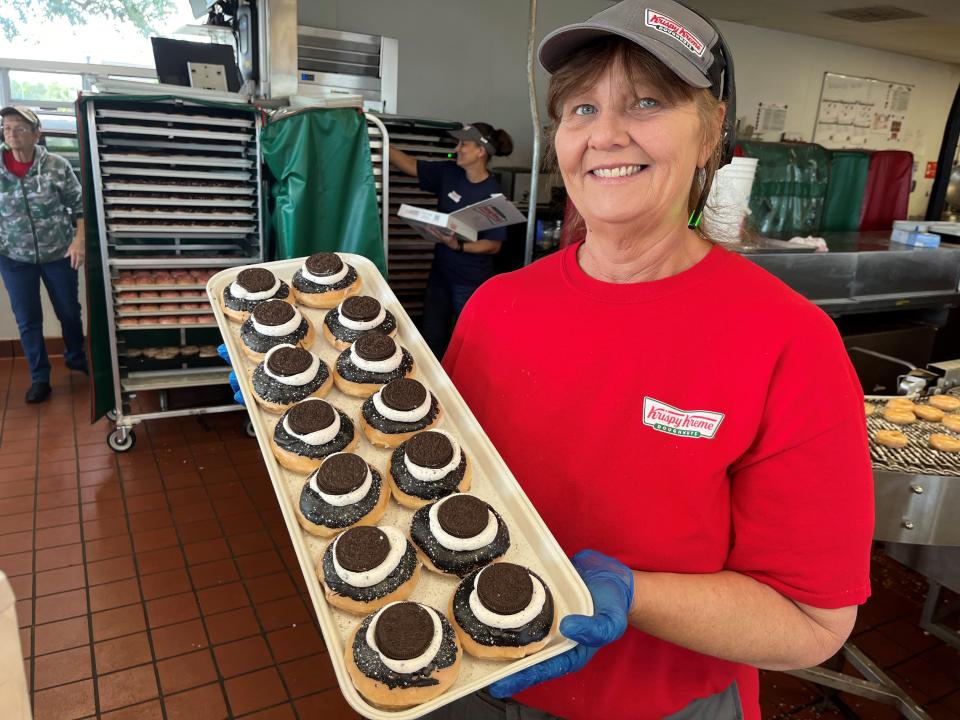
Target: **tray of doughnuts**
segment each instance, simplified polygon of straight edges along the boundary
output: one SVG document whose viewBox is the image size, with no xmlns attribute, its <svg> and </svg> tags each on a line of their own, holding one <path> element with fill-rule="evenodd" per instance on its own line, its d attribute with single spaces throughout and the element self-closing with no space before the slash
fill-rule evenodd
<svg viewBox="0 0 960 720">
<path fill-rule="evenodd" d="M 864 406 L 872 459 L 875 467 L 911 473 L 960 476 L 960 397 L 951 392 L 926 396 L 866 396 Z"/>
<path fill-rule="evenodd" d="M 318 253 L 310 257 L 225 269 L 208 280 L 207 293 L 227 348 L 342 691 L 348 703 L 364 717 L 403 720 L 416 718 L 575 645 L 556 630 L 560 619 L 570 613 L 592 614 L 590 593 L 409 318 L 376 266 L 365 257 L 344 253 Z"/>
</svg>

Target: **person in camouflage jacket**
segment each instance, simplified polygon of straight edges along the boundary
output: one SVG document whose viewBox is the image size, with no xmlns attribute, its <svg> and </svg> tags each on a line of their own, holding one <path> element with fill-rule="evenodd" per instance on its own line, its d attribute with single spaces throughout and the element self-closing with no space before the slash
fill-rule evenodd
<svg viewBox="0 0 960 720">
<path fill-rule="evenodd" d="M 3 133 L 2 160 L 0 164 L 0 270 L 18 326 L 22 346 L 30 367 L 32 384 L 26 395 L 26 402 L 41 402 L 50 395 L 50 364 L 44 343 L 40 283 L 45 286 L 62 328 L 68 368 L 87 373 L 87 366 L 78 293 L 78 269 L 83 262 L 84 246 L 83 206 L 80 185 L 68 161 L 37 144 L 41 134 L 39 117 L 29 109 L 18 105 L 2 108 Z"/>
</svg>

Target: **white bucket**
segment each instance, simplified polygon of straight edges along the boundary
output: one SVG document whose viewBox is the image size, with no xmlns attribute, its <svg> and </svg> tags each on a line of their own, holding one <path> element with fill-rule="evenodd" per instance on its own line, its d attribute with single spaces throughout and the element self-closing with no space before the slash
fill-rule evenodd
<svg viewBox="0 0 960 720">
<path fill-rule="evenodd" d="M 754 158 L 733 158 L 733 162 L 719 169 L 714 179 L 703 215 L 704 230 L 708 236 L 717 241 L 735 243 L 740 241 L 744 219 L 749 212 L 749 201 L 758 160 Z"/>
</svg>

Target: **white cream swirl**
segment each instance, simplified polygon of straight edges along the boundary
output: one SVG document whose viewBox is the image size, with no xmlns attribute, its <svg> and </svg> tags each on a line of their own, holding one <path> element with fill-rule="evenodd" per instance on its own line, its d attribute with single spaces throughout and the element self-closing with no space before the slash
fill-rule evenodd
<svg viewBox="0 0 960 720">
<path fill-rule="evenodd" d="M 394 343 L 396 346 L 394 354 L 390 357 L 383 360 L 374 361 L 365 359 L 359 356 L 355 349 L 355 342 L 350 348 L 350 359 L 353 364 L 360 369 L 375 373 L 387 373 L 396 370 L 400 365 L 403 358 L 402 349 L 399 344 Z"/>
<path fill-rule="evenodd" d="M 450 497 L 432 504 L 428 513 L 429 517 L 429 527 L 431 532 L 440 544 L 451 551 L 470 551 L 479 549 L 488 545 L 496 538 L 499 526 L 495 515 L 488 509 L 488 521 L 484 529 L 478 535 L 468 538 L 459 538 L 449 534 L 442 527 L 438 518 L 439 506 Z"/>
<path fill-rule="evenodd" d="M 412 673 L 424 668 L 433 661 L 440 648 L 442 637 L 442 626 L 435 610 L 428 606 L 420 604 L 429 614 L 433 622 L 434 628 L 433 636 L 426 650 L 420 656 L 407 660 L 396 660 L 386 657 L 379 649 L 375 640 L 375 628 L 380 615 L 385 609 L 396 603 L 391 603 L 383 608 L 374 616 L 367 629 L 366 636 L 367 645 L 378 653 L 383 663 L 394 672 L 406 674 Z"/>
<path fill-rule="evenodd" d="M 251 320 L 253 329 L 258 333 L 265 336 L 276 337 L 282 337 L 290 334 L 298 329 L 303 319 L 301 314 L 297 308 L 293 308 L 293 315 L 290 320 L 280 325 L 263 325 L 257 321 L 255 312 L 251 314 Z"/>
<path fill-rule="evenodd" d="M 425 401 L 419 406 L 409 411 L 402 411 L 391 408 L 384 403 L 381 397 L 382 388 L 374 394 L 372 398 L 373 405 L 379 414 L 388 419 L 397 422 L 416 422 L 426 417 L 432 406 L 432 394 L 427 390 Z"/>
<path fill-rule="evenodd" d="M 230 286 L 230 293 L 236 298 L 246 300 L 263 300 L 271 297 L 280 289 L 280 280 L 274 275 L 274 284 L 272 288 L 265 291 L 255 292 L 251 292 L 242 287 L 237 281 L 232 282 Z"/>
<path fill-rule="evenodd" d="M 317 355 L 310 353 L 312 359 L 310 365 L 306 371 L 289 376 L 278 375 L 272 372 L 269 367 L 269 361 L 273 353 L 283 347 L 296 348 L 291 344 L 285 343 L 275 346 L 266 352 L 263 363 L 264 371 L 268 376 L 283 384 L 290 386 L 301 386 L 306 384 L 313 380 L 316 376 L 319 368 L 320 360 Z"/>
<path fill-rule="evenodd" d="M 340 322 L 343 326 L 350 329 L 359 331 L 372 329 L 380 325 L 386 318 L 386 312 L 382 304 L 380 304 L 380 309 L 378 314 L 372 320 L 366 321 L 358 321 L 350 319 L 343 314 L 343 302 L 337 308 Z"/>
<path fill-rule="evenodd" d="M 373 482 L 372 474 L 368 465 L 365 478 L 357 489 L 341 495 L 331 495 L 320 490 L 317 480 L 318 469 L 311 474 L 308 481 L 310 488 L 314 492 L 322 499 L 329 504 L 338 507 L 343 507 L 357 503 L 367 496 L 372 486 Z M 350 453 L 334 453 L 326 458 L 324 462 L 337 455 Z"/>
<path fill-rule="evenodd" d="M 292 429 L 289 424 L 289 414 L 284 415 L 283 422 L 283 429 L 291 436 L 298 439 L 307 444 L 315 446 L 323 445 L 333 440 L 339 432 L 341 427 L 341 422 L 340 415 L 336 408 L 333 408 L 334 416 L 333 422 L 329 426 L 304 434 L 299 434 Z M 307 399 L 302 402 L 324 402 L 323 400 L 317 399 Z"/>
<path fill-rule="evenodd" d="M 378 527 L 386 536 L 390 546 L 386 558 L 376 567 L 366 571 L 358 572 L 348 571 L 341 566 L 337 559 L 336 548 L 342 534 L 333 541 L 332 552 L 332 559 L 335 572 L 345 582 L 355 587 L 370 587 L 383 581 L 399 564 L 407 548 L 407 539 L 399 529 L 391 526 Z"/>
<path fill-rule="evenodd" d="M 542 583 L 534 576 L 530 575 L 533 586 L 532 597 L 526 608 L 514 614 L 502 615 L 494 612 L 485 607 L 479 599 L 477 588 L 480 576 L 486 568 L 483 568 L 474 579 L 474 587 L 469 597 L 469 605 L 476 618 L 481 622 L 489 626 L 501 629 L 512 629 L 521 627 L 536 618 L 542 611 L 546 597 L 546 593 Z"/>
<path fill-rule="evenodd" d="M 431 432 L 438 432 L 446 436 L 451 442 L 453 449 L 453 455 L 451 461 L 441 468 L 425 468 L 415 464 L 409 458 L 404 452 L 404 462 L 406 467 L 413 477 L 422 482 L 434 482 L 440 480 L 459 466 L 461 459 L 461 450 L 459 444 L 448 433 L 438 430 L 431 430 Z"/>
<path fill-rule="evenodd" d="M 350 267 L 344 262 L 340 271 L 331 275 L 323 276 L 316 276 L 309 272 L 305 261 L 300 268 L 302 277 L 306 280 L 315 284 L 326 285 L 333 285 L 341 281 L 348 274 Z"/>
</svg>

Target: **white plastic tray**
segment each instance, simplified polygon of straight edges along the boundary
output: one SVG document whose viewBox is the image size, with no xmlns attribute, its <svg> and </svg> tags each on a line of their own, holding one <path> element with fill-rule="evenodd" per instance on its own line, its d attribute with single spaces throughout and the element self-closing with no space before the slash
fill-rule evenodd
<svg viewBox="0 0 960 720">
<path fill-rule="evenodd" d="M 592 614 L 592 601 L 585 585 L 493 446 L 374 264 L 362 256 L 340 253 L 344 261 L 355 267 L 362 280 L 362 293 L 376 297 L 398 319 L 397 341 L 412 353 L 417 370 L 416 377 L 433 392 L 445 412 L 441 427 L 454 435 L 461 444 L 474 468 L 470 493 L 484 499 L 501 513 L 510 531 L 511 545 L 503 559 L 529 566 L 543 578 L 551 589 L 558 618 L 573 613 Z M 224 317 L 220 303 L 223 291 L 244 267 L 235 267 L 219 272 L 208 281 L 207 292 L 237 375 L 252 423 L 313 603 L 314 607 L 341 690 L 349 704 L 362 715 L 377 720 L 411 720 L 489 685 L 494 681 L 575 646 L 557 633 L 544 650 L 518 661 L 483 661 L 464 654 L 458 679 L 442 696 L 415 707 L 395 712 L 370 705 L 354 688 L 344 664 L 345 641 L 362 618 L 328 606 L 315 568 L 329 539 L 312 537 L 300 527 L 294 512 L 306 476 L 285 470 L 276 461 L 268 445 L 279 416 L 264 412 L 257 407 L 248 373 L 255 365 L 242 353 L 238 325 Z M 326 399 L 351 417 L 361 436 L 356 451 L 386 475 L 391 451 L 372 447 L 361 434 L 358 420 L 363 399 L 350 397 L 333 388 Z M 411 599 L 428 604 L 445 614 L 459 580 L 424 570 Z M 332 370 L 339 352 L 326 341 L 320 331 L 326 311 L 297 306 L 318 331 L 311 351 L 319 355 Z M 413 512 L 392 501 L 380 525 L 392 525 L 408 533 Z M 268 268 L 289 284 L 303 258 L 257 265 Z"/>
</svg>

